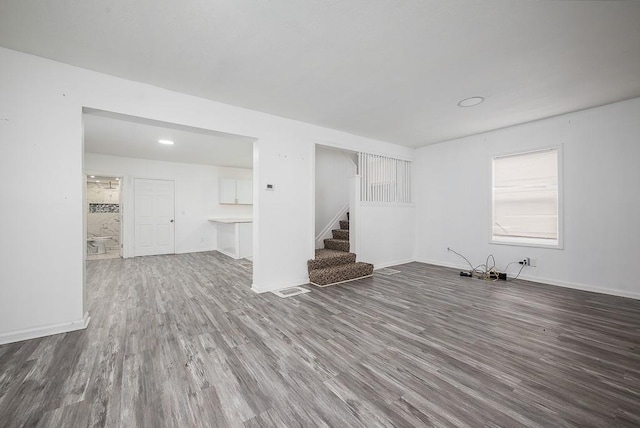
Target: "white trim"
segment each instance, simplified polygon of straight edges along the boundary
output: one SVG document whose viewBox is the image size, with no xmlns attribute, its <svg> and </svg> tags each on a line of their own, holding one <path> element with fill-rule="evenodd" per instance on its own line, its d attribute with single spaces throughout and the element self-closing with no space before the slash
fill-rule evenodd
<svg viewBox="0 0 640 428">
<path fill-rule="evenodd" d="M 606 289 L 583 284 L 576 283 L 546 278 L 535 277 L 528 275 L 520 275 L 519 279 L 551 285 L 578 290 L 610 295 L 621 297 L 636 299 L 640 300 L 640 293 L 629 292 L 622 290 L 618 290 Z"/>
<path fill-rule="evenodd" d="M 361 178 L 358 174 L 349 179 L 349 210 L 350 214 L 349 219 L 349 236 L 350 252 L 357 254 L 360 249 L 359 247 L 360 237 L 360 216 L 361 208 L 359 204 L 361 185 L 360 180 Z"/>
<path fill-rule="evenodd" d="M 218 251 L 217 248 L 213 247 L 212 248 L 204 249 L 195 249 L 183 250 L 179 252 L 174 253 L 176 254 L 181 254 L 198 253 L 207 252 Z"/>
<path fill-rule="evenodd" d="M 295 281 L 292 281 L 288 283 L 278 283 L 270 285 L 261 285 L 254 282 L 250 289 L 256 293 L 261 294 L 267 292 L 300 286 L 309 284 L 309 277 L 304 277 L 306 278 Z"/>
<path fill-rule="evenodd" d="M 216 251 L 220 253 L 233 259 L 239 260 L 240 258 L 235 256 L 237 255 L 235 254 L 230 252 L 222 249 L 216 249 L 213 251 Z"/>
<path fill-rule="evenodd" d="M 260 165 L 259 158 L 260 140 L 258 139 L 254 141 L 252 146 L 253 150 L 253 195 L 252 216 L 253 220 L 252 227 L 252 263 L 251 278 L 252 282 L 255 281 L 256 273 L 261 266 L 259 264 L 260 259 L 259 236 L 259 231 L 260 221 L 259 210 L 260 206 L 259 203 L 262 194 L 261 190 L 263 182 L 260 181 L 260 176 L 259 171 Z M 266 189 L 266 183 L 264 183 L 265 187 Z M 215 244 L 217 248 L 217 242 Z"/>
<path fill-rule="evenodd" d="M 76 320 L 71 322 L 55 324 L 11 332 L 0 335 L 0 345 L 38 338 L 46 336 L 70 332 L 79 330 L 86 329 L 89 323 L 90 319 L 88 312 L 87 311 L 82 319 Z"/>
<path fill-rule="evenodd" d="M 354 171 L 354 175 L 358 175 L 358 164 L 351 158 L 347 155 L 347 151 L 341 150 L 342 155 L 350 162 L 353 167 Z M 357 155 L 357 153 L 351 152 L 349 152 L 349 153 Z"/>
<path fill-rule="evenodd" d="M 349 213 L 350 203 L 346 203 L 337 213 L 315 238 L 314 243 L 315 241 L 316 248 L 318 248 L 318 245 L 322 244 L 325 237 L 328 237 L 332 230 L 336 228 L 336 224 L 345 216 L 348 211 Z"/>
<path fill-rule="evenodd" d="M 391 262 L 379 263 L 374 264 L 374 270 L 385 268 L 392 266 L 395 266 L 410 263 L 416 261 L 415 259 L 408 259 L 404 260 Z"/>
<path fill-rule="evenodd" d="M 583 284 L 576 283 L 553 279 L 537 277 L 529 275 L 521 275 L 517 278 L 528 281 L 578 290 L 598 293 L 621 297 L 636 299 L 640 300 L 640 293 L 636 292 L 630 292 L 622 290 L 610 289 L 606 289 Z M 421 260 L 415 260 L 416 262 L 451 268 L 463 270 L 469 270 L 468 266 L 423 259 Z"/>
<path fill-rule="evenodd" d="M 350 279 L 333 283 L 322 285 L 317 284 L 312 282 L 308 282 L 311 284 L 317 287 L 323 288 L 326 287 L 350 282 L 362 279 L 369 278 L 373 277 L 373 275 L 366 275 L 368 276 L 364 276 Z"/>
<path fill-rule="evenodd" d="M 311 244 L 312 247 L 308 257 L 310 259 L 315 258 L 315 251 L 317 246 L 315 237 L 316 225 L 316 161 L 317 155 L 318 145 L 317 141 L 314 145 L 313 150 L 311 150 L 310 158 L 311 164 L 311 174 L 310 187 L 309 191 L 312 196 L 310 199 L 311 219 L 310 227 L 311 235 L 314 238 Z"/>
<path fill-rule="evenodd" d="M 558 240 L 550 240 L 539 238 L 506 237 L 492 237 L 492 240 L 490 240 L 489 244 L 494 245 L 502 245 L 522 247 L 529 247 L 542 248 L 556 250 L 561 250 L 564 248 L 560 245 Z M 549 241 L 554 242 L 545 244 L 544 241 Z"/>
<path fill-rule="evenodd" d="M 364 201 L 360 201 L 361 206 L 372 207 L 382 207 L 405 208 L 415 208 L 415 203 L 411 203 L 389 202 L 384 202 Z"/>
</svg>

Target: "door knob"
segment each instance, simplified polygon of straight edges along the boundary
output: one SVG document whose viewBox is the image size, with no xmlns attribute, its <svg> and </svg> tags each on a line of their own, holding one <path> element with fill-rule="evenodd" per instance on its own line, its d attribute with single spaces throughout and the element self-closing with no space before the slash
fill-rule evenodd
<svg viewBox="0 0 640 428">
<path fill-rule="evenodd" d="M 173 223 L 174 221 L 174 219 L 171 219 L 170 222 Z"/>
</svg>

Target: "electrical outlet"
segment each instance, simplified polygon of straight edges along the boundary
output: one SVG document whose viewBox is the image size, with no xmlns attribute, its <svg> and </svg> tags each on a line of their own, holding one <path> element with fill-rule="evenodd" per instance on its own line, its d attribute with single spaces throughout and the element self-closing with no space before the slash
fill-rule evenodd
<svg viewBox="0 0 640 428">
<path fill-rule="evenodd" d="M 537 259 L 534 259 L 527 257 L 518 262 L 520 263 L 519 264 L 526 266 L 532 267 L 536 267 L 537 265 Z"/>
</svg>

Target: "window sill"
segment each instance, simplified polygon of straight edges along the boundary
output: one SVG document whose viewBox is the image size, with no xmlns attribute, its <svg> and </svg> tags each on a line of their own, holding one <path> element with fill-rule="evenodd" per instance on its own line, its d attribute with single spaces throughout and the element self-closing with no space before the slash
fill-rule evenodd
<svg viewBox="0 0 640 428">
<path fill-rule="evenodd" d="M 531 247 L 553 249 L 563 250 L 563 245 L 562 241 L 558 240 L 539 239 L 533 238 L 522 240 L 522 238 L 515 238 L 501 237 L 497 239 L 493 238 L 488 242 L 492 244 L 513 246 L 526 247 Z"/>
</svg>

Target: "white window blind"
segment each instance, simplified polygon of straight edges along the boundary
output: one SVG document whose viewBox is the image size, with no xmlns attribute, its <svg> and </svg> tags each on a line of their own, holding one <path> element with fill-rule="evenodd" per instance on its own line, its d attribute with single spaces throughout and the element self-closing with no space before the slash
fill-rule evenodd
<svg viewBox="0 0 640 428">
<path fill-rule="evenodd" d="M 358 170 L 361 177 L 361 201 L 368 202 L 403 203 L 411 203 L 411 179 L 410 162 L 383 156 L 376 155 L 365 153 L 359 153 L 358 158 Z"/>
<path fill-rule="evenodd" d="M 492 205 L 493 209 L 492 242 L 508 243 L 558 246 L 560 237 L 559 218 L 559 170 L 558 149 L 550 149 L 541 151 L 493 158 L 493 178 Z"/>
</svg>

